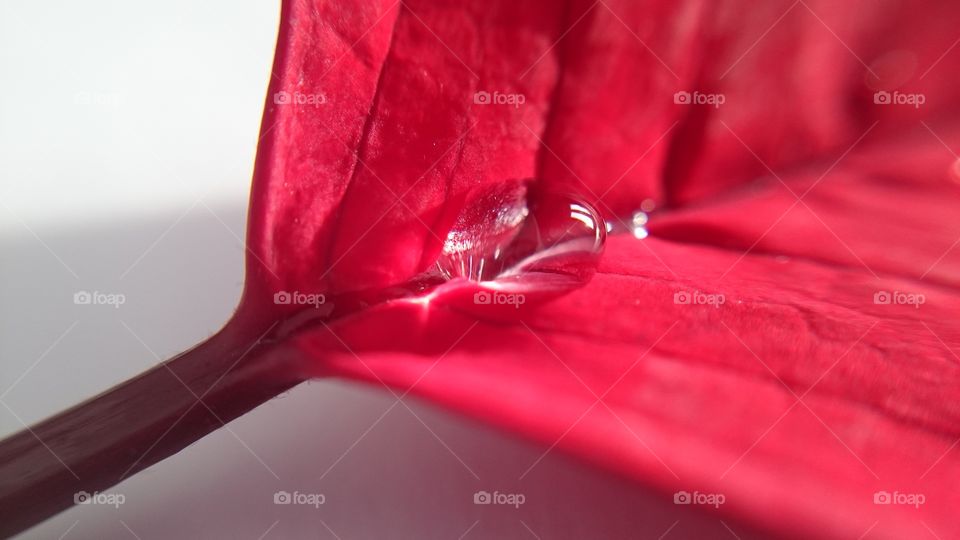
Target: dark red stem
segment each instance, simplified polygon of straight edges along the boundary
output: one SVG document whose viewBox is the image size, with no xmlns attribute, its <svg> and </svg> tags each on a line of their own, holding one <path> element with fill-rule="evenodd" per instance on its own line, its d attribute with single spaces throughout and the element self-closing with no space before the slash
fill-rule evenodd
<svg viewBox="0 0 960 540">
<path fill-rule="evenodd" d="M 252 323 L 236 316 L 223 330 L 202 344 L 106 392 L 0 442 L 0 536 L 7 537 L 38 523 L 73 504 L 75 493 L 100 491 L 115 485 L 125 478 L 179 451 L 210 432 L 300 382 L 300 377 L 280 349 L 272 345 L 273 326 Z"/>
</svg>

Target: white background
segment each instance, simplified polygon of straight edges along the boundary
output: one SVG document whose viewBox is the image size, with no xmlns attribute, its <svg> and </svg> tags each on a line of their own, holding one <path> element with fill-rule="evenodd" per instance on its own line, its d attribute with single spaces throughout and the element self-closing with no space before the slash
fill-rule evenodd
<svg viewBox="0 0 960 540">
<path fill-rule="evenodd" d="M 272 57 L 279 7 L 274 1 L 75 1 L 1 2 L 0 13 L 0 365 L 0 436 L 15 432 L 130 377 L 211 335 L 230 315 L 241 291 L 245 210 L 259 124 Z M 669 529 L 673 536 L 707 518 L 691 514 L 675 523 L 669 498 L 648 493 L 550 451 L 522 482 L 517 478 L 545 452 L 414 400 L 383 415 L 395 400 L 380 390 L 337 381 L 319 381 L 299 387 L 111 490 L 127 497 L 121 508 L 78 506 L 25 533 L 24 538 L 438 538 L 657 537 Z M 473 505 L 474 491 L 522 492 L 528 501 L 520 510 Z M 327 502 L 320 508 L 273 505 L 276 490 L 324 493 Z M 73 294 L 81 290 L 124 294 L 122 307 L 73 305 Z"/>
</svg>

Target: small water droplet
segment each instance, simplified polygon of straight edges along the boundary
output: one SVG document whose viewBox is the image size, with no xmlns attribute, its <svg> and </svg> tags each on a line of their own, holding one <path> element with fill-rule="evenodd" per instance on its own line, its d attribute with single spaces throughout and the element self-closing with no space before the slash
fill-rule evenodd
<svg viewBox="0 0 960 540">
<path fill-rule="evenodd" d="M 641 211 L 648 213 L 652 212 L 656 208 L 657 204 L 652 198 L 646 198 L 641 203 Z"/>
<path fill-rule="evenodd" d="M 469 203 L 460 213 L 446 239 L 437 267 L 446 279 L 463 278 L 478 282 L 496 281 L 517 283 L 537 275 L 561 276 L 583 282 L 593 275 L 606 238 L 606 224 L 595 209 L 580 197 L 546 190 L 531 181 L 518 180 L 483 188 L 469 198 Z"/>
<path fill-rule="evenodd" d="M 648 216 L 646 212 L 642 211 L 638 211 L 633 213 L 631 221 L 631 230 L 633 235 L 638 239 L 643 239 L 648 236 L 648 232 L 646 228 L 646 225 L 648 221 Z"/>
</svg>

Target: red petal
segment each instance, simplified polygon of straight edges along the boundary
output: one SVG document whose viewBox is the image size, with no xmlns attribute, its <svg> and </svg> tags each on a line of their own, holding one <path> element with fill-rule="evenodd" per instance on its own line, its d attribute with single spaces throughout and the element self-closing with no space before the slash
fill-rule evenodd
<svg viewBox="0 0 960 540">
<path fill-rule="evenodd" d="M 457 2 L 350 3 L 298 0 L 285 3 L 275 68 L 263 124 L 250 216 L 251 286 L 325 293 L 400 283 L 428 266 L 457 209 L 449 203 L 477 184 L 531 176 L 579 187 L 606 212 L 620 216 L 649 198 L 660 204 L 692 201 L 745 182 L 771 168 L 795 167 L 826 152 L 840 152 L 881 118 L 880 132 L 946 109 L 959 94 L 952 78 L 958 55 L 940 57 L 953 41 L 959 11 L 948 4 L 931 3 L 920 8 L 869 2 L 776 2 L 746 7 L 741 3 L 664 2 L 650 6 L 627 2 L 485 2 L 474 9 Z M 919 78 L 928 98 L 921 112 L 905 107 L 877 107 L 871 102 L 873 90 L 917 86 Z M 722 92 L 727 102 L 719 108 L 674 105 L 676 91 Z M 478 91 L 523 94 L 525 102 L 521 107 L 477 105 L 473 98 Z M 324 104 L 276 104 L 279 93 L 322 97 Z"/>
<path fill-rule="evenodd" d="M 286 4 L 273 92 L 325 93 L 326 106 L 270 106 L 266 114 L 251 214 L 252 288 L 336 291 L 382 286 L 406 280 L 429 265 L 466 189 L 479 184 L 535 175 L 547 182 L 582 186 L 609 215 L 622 215 L 649 199 L 681 209 L 654 217 L 647 242 L 623 236 L 611 238 L 599 273 L 588 287 L 544 305 L 526 305 L 513 316 L 469 314 L 445 292 L 425 302 L 394 301 L 299 335 L 293 345 L 321 360 L 307 370 L 380 382 L 411 391 L 659 487 L 667 495 L 678 490 L 726 493 L 721 511 L 783 534 L 858 537 L 867 532 L 894 537 L 960 534 L 953 512 L 959 502 L 951 480 L 960 470 L 954 447 L 958 434 L 956 328 L 959 221 L 950 147 L 960 132 L 943 119 L 959 93 L 953 77 L 960 55 L 949 55 L 960 12 L 947 2 L 912 6 L 864 2 L 674 3 L 639 4 L 623 0 L 597 3 L 383 3 L 351 5 L 297 1 Z M 875 105 L 874 91 L 899 89 L 926 95 L 923 109 Z M 726 103 L 717 109 L 673 104 L 675 91 L 723 93 Z M 473 103 L 476 91 L 524 94 L 527 103 L 518 108 Z M 924 494 L 921 507 L 873 504 L 876 491 Z M 676 294 L 723 295 L 720 307 L 677 304 Z M 923 305 L 878 305 L 876 293 L 904 293 Z"/>
<path fill-rule="evenodd" d="M 541 307 L 523 306 L 516 318 L 479 318 L 440 297 L 425 305 L 398 301 L 300 337 L 297 346 L 324 359 L 318 373 L 356 377 L 412 391 L 661 488 L 667 494 L 680 490 L 727 494 L 723 511 L 782 533 L 857 538 L 879 520 L 873 533 L 895 537 L 922 536 L 925 524 L 943 538 L 960 533 L 953 512 L 960 500 L 951 481 L 960 471 L 960 458 L 952 450 L 958 437 L 960 370 L 956 318 L 960 305 L 956 285 L 960 215 L 949 208 L 960 192 L 947 173 L 953 160 L 935 138 L 908 138 L 893 145 L 869 145 L 850 154 L 791 212 L 784 186 L 746 193 L 730 201 L 671 217 L 652 228 L 687 241 L 725 240 L 733 249 L 620 236 L 610 238 L 600 272 L 586 288 Z M 873 495 L 880 491 L 925 495 L 922 507 L 875 505 Z M 922 305 L 886 305 L 873 302 L 878 291 L 923 295 Z M 720 307 L 675 304 L 677 292 L 724 296 Z M 739 243 L 768 229 L 764 239 L 745 257 Z M 898 182 L 876 182 L 873 167 L 884 165 Z M 784 180 L 800 189 L 806 174 Z"/>
<path fill-rule="evenodd" d="M 915 538 L 922 530 L 918 517 L 944 537 L 958 533 L 953 515 L 958 500 L 951 480 L 960 470 L 956 455 L 949 453 L 957 436 L 957 360 L 940 339 L 956 348 L 958 339 L 951 317 L 960 307 L 956 293 L 895 279 L 874 281 L 867 275 L 804 261 L 781 263 L 770 257 L 750 256 L 738 262 L 738 254 L 717 249 L 617 237 L 610 242 L 603 270 L 588 287 L 552 304 L 524 312 L 520 321 L 482 320 L 444 305 L 397 304 L 384 306 L 298 339 L 298 347 L 323 359 L 316 374 L 333 374 L 385 383 L 429 398 L 661 488 L 666 496 L 679 490 L 726 494 L 725 512 L 786 534 L 857 537 L 880 519 L 879 533 Z M 877 288 L 926 294 L 922 309 L 871 304 Z M 925 493 L 928 503 L 921 508 L 874 506 L 874 492 Z M 673 296 L 681 291 L 725 295 L 722 307 L 675 305 Z"/>
</svg>

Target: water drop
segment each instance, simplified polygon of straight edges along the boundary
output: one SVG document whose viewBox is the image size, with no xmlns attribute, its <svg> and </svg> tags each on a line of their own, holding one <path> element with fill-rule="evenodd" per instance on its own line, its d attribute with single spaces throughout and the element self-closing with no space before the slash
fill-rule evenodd
<svg viewBox="0 0 960 540">
<path fill-rule="evenodd" d="M 483 188 L 469 197 L 467 206 L 461 211 L 444 244 L 437 266 L 441 274 L 447 279 L 464 278 L 471 281 L 521 284 L 545 278 L 549 281 L 565 280 L 584 282 L 594 273 L 606 236 L 606 224 L 595 209 L 581 197 L 546 190 L 532 181 L 518 180 Z"/>
<path fill-rule="evenodd" d="M 648 232 L 646 226 L 648 222 L 648 214 L 643 211 L 637 211 L 633 213 L 631 221 L 631 231 L 635 238 L 639 239 L 643 239 L 648 236 Z"/>
</svg>

